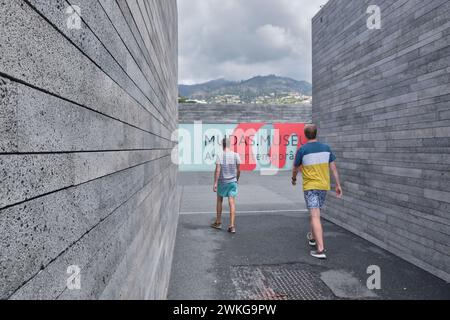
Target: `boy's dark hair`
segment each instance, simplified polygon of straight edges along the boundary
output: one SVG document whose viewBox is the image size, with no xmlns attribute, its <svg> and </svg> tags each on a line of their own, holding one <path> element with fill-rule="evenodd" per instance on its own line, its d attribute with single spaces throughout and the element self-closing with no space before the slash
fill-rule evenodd
<svg viewBox="0 0 450 320">
<path fill-rule="evenodd" d="M 316 125 L 313 124 L 311 125 L 306 126 L 304 132 L 306 137 L 310 140 L 315 140 L 317 137 L 318 129 Z"/>
<path fill-rule="evenodd" d="M 225 136 L 222 141 L 223 150 L 227 149 L 225 148 L 230 148 L 231 146 L 231 144 L 230 139 Z"/>
</svg>

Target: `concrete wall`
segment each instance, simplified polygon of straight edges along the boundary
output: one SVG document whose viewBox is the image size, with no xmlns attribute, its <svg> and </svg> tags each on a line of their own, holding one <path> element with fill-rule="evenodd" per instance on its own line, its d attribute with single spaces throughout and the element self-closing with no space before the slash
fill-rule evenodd
<svg viewBox="0 0 450 320">
<path fill-rule="evenodd" d="M 207 124 L 228 124 L 251 123 L 257 123 L 261 122 L 270 123 L 310 123 L 312 116 L 311 104 L 297 105 L 279 105 L 281 106 L 267 105 L 244 104 L 236 105 L 213 105 L 191 104 L 180 104 L 179 111 L 180 123 L 187 124 L 192 124 L 197 121 L 201 121 Z"/>
<path fill-rule="evenodd" d="M 165 298 L 167 290 L 178 216 L 177 169 L 171 162 L 171 133 L 177 126 L 177 13 L 176 0 L 98 0 L 1 0 L 0 6 L 0 299 L 7 299 L 140 299 Z M 81 30 L 68 28 L 66 8 L 71 4 L 80 6 L 82 19 Z M 81 290 L 68 290 L 66 284 L 68 277 L 67 268 L 72 265 L 81 267 Z"/>
<path fill-rule="evenodd" d="M 342 202 L 330 196 L 326 214 L 329 219 L 440 277 L 450 282 L 450 0 L 421 1 L 417 0 L 331 0 L 313 20 L 313 121 L 320 125 L 322 139 L 336 150 L 346 196 Z M 366 11 L 370 4 L 381 7 L 382 30 L 368 30 Z"/>
</svg>

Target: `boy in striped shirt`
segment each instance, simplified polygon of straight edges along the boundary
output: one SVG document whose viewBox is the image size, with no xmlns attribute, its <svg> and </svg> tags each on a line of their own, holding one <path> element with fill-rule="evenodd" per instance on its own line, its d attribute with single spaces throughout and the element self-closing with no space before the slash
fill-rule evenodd
<svg viewBox="0 0 450 320">
<path fill-rule="evenodd" d="M 292 180 L 292 184 L 295 186 L 297 182 L 297 176 L 300 169 L 302 171 L 304 195 L 307 207 L 311 215 L 311 231 L 308 235 L 309 244 L 317 249 L 311 252 L 312 256 L 319 259 L 326 259 L 326 252 L 323 237 L 323 230 L 321 222 L 321 210 L 325 204 L 327 193 L 331 189 L 330 176 L 330 168 L 336 181 L 336 194 L 338 198 L 343 198 L 343 193 L 336 164 L 336 157 L 329 146 L 318 142 L 317 137 L 318 130 L 316 125 L 308 125 L 305 129 L 305 135 L 309 141 L 298 152 L 295 161 Z"/>
<path fill-rule="evenodd" d="M 235 235 L 236 231 L 235 223 L 236 213 L 236 198 L 238 194 L 238 184 L 241 173 L 240 167 L 241 161 L 239 154 L 231 150 L 231 144 L 230 139 L 225 137 L 222 142 L 223 148 L 223 152 L 217 156 L 216 163 L 216 169 L 214 177 L 214 186 L 213 190 L 217 195 L 217 214 L 216 221 L 211 227 L 215 229 L 221 229 L 222 224 L 221 221 L 223 206 L 223 202 L 224 198 L 228 198 L 230 209 L 230 226 L 227 231 Z"/>
</svg>

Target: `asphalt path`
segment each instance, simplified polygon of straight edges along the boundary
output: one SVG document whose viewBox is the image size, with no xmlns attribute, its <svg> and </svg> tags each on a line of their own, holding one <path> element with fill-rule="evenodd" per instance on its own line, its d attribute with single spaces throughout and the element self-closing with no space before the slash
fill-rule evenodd
<svg viewBox="0 0 450 320">
<path fill-rule="evenodd" d="M 212 191 L 212 173 L 180 173 L 180 182 L 183 195 L 168 299 L 173 300 L 187 300 L 298 299 L 450 299 L 450 285 L 436 277 L 330 222 L 324 221 L 325 241 L 329 258 L 325 261 L 316 260 L 309 255 L 310 248 L 305 238 L 309 228 L 309 219 L 300 186 L 294 188 L 290 183 L 290 172 L 286 172 L 273 176 L 262 176 L 256 173 L 246 173 L 242 176 L 237 204 L 237 235 L 232 235 L 226 232 L 229 221 L 227 212 L 228 206 L 224 206 L 223 231 L 212 230 L 209 226 L 215 219 L 215 195 Z M 373 268 L 378 269 L 380 277 L 373 279 Z M 380 284 L 381 289 L 374 289 L 367 285 L 369 279 L 369 284 Z"/>
</svg>

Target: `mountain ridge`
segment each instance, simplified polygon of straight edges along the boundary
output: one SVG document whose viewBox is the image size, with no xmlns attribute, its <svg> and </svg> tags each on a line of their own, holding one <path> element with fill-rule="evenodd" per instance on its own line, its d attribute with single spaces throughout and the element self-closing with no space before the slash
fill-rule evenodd
<svg viewBox="0 0 450 320">
<path fill-rule="evenodd" d="M 246 80 L 238 81 L 232 81 L 222 78 L 217 79 L 203 83 L 191 85 L 179 84 L 179 93 L 182 97 L 210 102 L 214 102 L 223 97 L 232 96 L 238 101 L 246 103 L 252 103 L 273 97 L 275 98 L 297 96 L 312 96 L 312 85 L 306 81 L 299 81 L 291 78 L 272 75 L 266 76 L 256 76 Z"/>
</svg>

